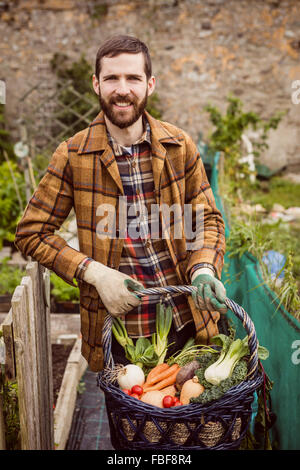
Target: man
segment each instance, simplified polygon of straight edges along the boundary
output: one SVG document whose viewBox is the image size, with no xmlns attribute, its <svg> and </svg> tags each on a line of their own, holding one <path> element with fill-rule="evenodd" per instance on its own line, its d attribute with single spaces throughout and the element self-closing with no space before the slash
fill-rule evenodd
<svg viewBox="0 0 300 470">
<path fill-rule="evenodd" d="M 103 366 L 103 354 L 101 343 L 104 316 L 108 312 L 113 316 L 122 315 L 129 337 L 151 336 L 155 329 L 155 312 L 159 296 L 152 295 L 141 299 L 130 290 L 157 286 L 193 284 L 199 290 L 193 296 L 180 293 L 166 296 L 165 301 L 173 306 L 173 321 L 169 341 L 174 343 L 173 350 L 179 349 L 190 336 L 196 336 L 199 342 L 206 343 L 218 330 L 219 312 L 226 312 L 225 300 L 226 292 L 220 280 L 225 246 L 223 219 L 216 206 L 199 153 L 191 138 L 182 130 L 168 123 L 156 120 L 145 111 L 147 99 L 155 90 L 155 78 L 152 74 L 151 61 L 147 46 L 138 39 L 127 36 L 115 36 L 104 43 L 98 50 L 93 85 L 102 110 L 88 128 L 61 143 L 53 155 L 47 170 L 27 206 L 16 231 L 15 244 L 23 254 L 31 257 L 53 271 L 72 286 L 77 279 L 80 292 L 82 354 L 87 360 L 92 371 L 99 371 Z M 73 206 L 76 214 L 80 252 L 72 248 L 56 232 L 68 215 Z M 185 206 L 190 208 L 192 230 L 187 235 L 182 226 Z M 122 361 L 125 352 L 114 340 L 112 351 L 115 360 Z M 160 208 L 174 206 L 176 210 L 168 219 Z M 193 236 L 196 227 L 196 235 L 191 245 L 189 241 Z M 173 234 L 179 228 L 180 236 Z"/>
</svg>

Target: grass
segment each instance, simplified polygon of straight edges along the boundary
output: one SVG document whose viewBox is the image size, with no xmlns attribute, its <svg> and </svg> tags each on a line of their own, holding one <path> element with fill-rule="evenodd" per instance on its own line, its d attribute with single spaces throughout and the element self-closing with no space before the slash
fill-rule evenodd
<svg viewBox="0 0 300 470">
<path fill-rule="evenodd" d="M 279 305 L 283 305 L 286 310 L 298 319 L 300 319 L 300 246 L 299 227 L 288 224 L 281 221 L 271 224 L 265 224 L 260 220 L 255 217 L 244 219 L 241 216 L 233 218 L 230 230 L 230 234 L 227 240 L 227 251 L 230 257 L 241 257 L 245 252 L 249 252 L 257 258 L 261 266 L 263 277 L 271 289 L 276 293 Z M 284 255 L 286 259 L 284 267 L 284 277 L 279 285 L 271 276 L 263 260 L 264 253 L 269 250 L 274 250 Z M 280 272 L 276 275 L 279 276 Z"/>
<path fill-rule="evenodd" d="M 294 183 L 287 180 L 280 176 L 276 176 L 267 181 L 258 181 L 254 186 L 248 187 L 243 189 L 243 198 L 250 201 L 255 204 L 260 204 L 268 210 L 271 210 L 274 203 L 282 205 L 286 209 L 290 207 L 300 206 L 300 184 Z"/>
</svg>

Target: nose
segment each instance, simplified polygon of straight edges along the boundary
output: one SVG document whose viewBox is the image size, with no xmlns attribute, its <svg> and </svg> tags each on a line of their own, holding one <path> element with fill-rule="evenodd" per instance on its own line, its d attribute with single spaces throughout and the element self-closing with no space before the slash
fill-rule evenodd
<svg viewBox="0 0 300 470">
<path fill-rule="evenodd" d="M 130 89 L 125 79 L 126 78 L 121 78 L 118 82 L 116 89 L 116 93 L 120 95 L 121 96 L 125 96 L 129 94 L 130 93 Z"/>
</svg>

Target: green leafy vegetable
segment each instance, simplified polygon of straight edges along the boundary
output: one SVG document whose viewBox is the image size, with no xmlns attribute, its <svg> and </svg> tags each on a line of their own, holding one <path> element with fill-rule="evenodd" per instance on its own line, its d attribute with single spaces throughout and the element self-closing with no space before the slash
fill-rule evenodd
<svg viewBox="0 0 300 470">
<path fill-rule="evenodd" d="M 234 368 L 231 376 L 222 381 L 218 385 L 213 385 L 206 380 L 204 374 L 204 368 L 199 369 L 194 373 L 198 378 L 199 382 L 206 389 L 198 397 L 191 399 L 191 403 L 198 403 L 203 404 L 219 399 L 231 388 L 235 386 L 244 381 L 247 375 L 247 364 L 245 360 L 241 360 L 236 364 Z M 212 361 L 208 359 L 207 365 Z"/>
<path fill-rule="evenodd" d="M 154 348 L 155 352 L 159 358 L 157 365 L 158 364 L 163 364 L 167 351 L 168 345 L 168 335 L 171 327 L 173 315 L 172 317 L 172 309 L 171 305 L 166 308 L 160 303 L 156 305 L 156 332 L 152 336 L 152 341 Z"/>
<path fill-rule="evenodd" d="M 222 344 L 222 348 L 218 360 L 210 365 L 205 371 L 204 374 L 206 381 L 214 385 L 218 385 L 226 379 L 231 377 L 234 369 L 239 360 L 250 353 L 248 345 L 248 337 L 246 336 L 243 340 L 239 339 L 233 340 L 231 338 L 224 335 L 217 335 L 210 340 L 212 342 L 218 345 Z M 258 351 L 258 357 L 263 360 L 267 358 L 269 354 L 268 350 L 266 348 L 259 346 Z"/>
<path fill-rule="evenodd" d="M 135 345 L 132 339 L 128 335 L 126 329 L 122 320 L 115 317 L 112 328 L 112 332 L 119 343 L 124 349 L 126 358 L 132 363 L 142 368 L 153 367 L 157 364 L 158 358 L 153 345 L 150 340 L 144 337 L 138 338 Z"/>
</svg>

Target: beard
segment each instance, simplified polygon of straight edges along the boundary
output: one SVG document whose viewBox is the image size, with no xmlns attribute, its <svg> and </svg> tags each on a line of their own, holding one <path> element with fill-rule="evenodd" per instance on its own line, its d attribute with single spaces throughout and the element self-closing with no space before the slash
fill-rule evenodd
<svg viewBox="0 0 300 470">
<path fill-rule="evenodd" d="M 100 91 L 99 96 L 99 102 L 100 106 L 103 111 L 105 116 L 110 120 L 110 122 L 121 129 L 126 128 L 134 124 L 140 117 L 143 113 L 146 107 L 147 103 L 148 95 L 148 90 L 142 100 L 143 101 L 138 102 L 137 98 L 133 97 L 117 97 L 110 98 L 108 102 L 102 98 Z M 126 110 L 122 111 L 122 109 L 116 110 L 114 107 L 114 103 L 127 103 L 129 102 L 132 106 L 130 111 Z"/>
</svg>

